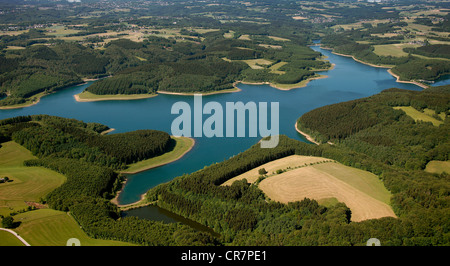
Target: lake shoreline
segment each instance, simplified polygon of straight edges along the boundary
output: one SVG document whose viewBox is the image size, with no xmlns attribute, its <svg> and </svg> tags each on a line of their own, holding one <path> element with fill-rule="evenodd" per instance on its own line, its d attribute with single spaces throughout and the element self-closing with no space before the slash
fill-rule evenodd
<svg viewBox="0 0 450 266">
<path fill-rule="evenodd" d="M 328 76 L 324 75 L 320 75 L 315 77 L 309 78 L 298 83 L 294 84 L 278 84 L 270 82 L 256 82 L 238 81 L 235 83 L 239 83 L 247 85 L 268 85 L 273 88 L 283 91 L 289 91 L 294 89 L 306 87 L 310 81 L 326 78 L 328 78 Z M 333 65 L 332 68 L 323 70 L 316 70 L 320 72 L 322 71 L 326 71 L 330 70 L 335 67 Z M 287 86 L 285 87 L 281 86 L 283 85 Z"/>
<path fill-rule="evenodd" d="M 295 128 L 297 132 L 304 136 L 307 140 L 317 145 L 320 145 L 320 143 L 316 141 L 313 137 L 306 133 L 298 129 L 298 120 L 295 124 Z"/>
<path fill-rule="evenodd" d="M 188 137 L 184 137 L 191 140 L 191 144 L 187 150 L 186 150 L 180 155 L 175 158 L 172 159 L 158 164 L 151 165 L 147 167 L 145 167 L 136 171 L 129 172 L 123 171 L 120 172 L 120 174 L 124 174 L 129 175 L 140 173 L 145 171 L 159 167 L 176 161 L 180 159 L 193 149 L 196 143 L 195 139 Z M 116 196 L 110 201 L 114 204 L 120 208 L 128 207 L 136 205 L 140 205 L 138 207 L 145 206 L 145 196 L 147 193 L 142 194 L 139 200 L 135 202 L 127 204 L 119 204 L 118 199 L 120 194 L 123 190 L 126 184 L 127 180 L 125 179 L 120 190 L 117 191 Z"/>
<path fill-rule="evenodd" d="M 129 172 L 125 170 L 126 171 L 122 171 L 119 173 L 126 174 L 135 174 L 139 173 L 155 168 L 171 163 L 180 159 L 193 149 L 196 143 L 196 142 L 194 138 L 187 137 L 183 137 L 191 140 L 191 144 L 187 150 L 186 150 L 180 155 L 175 158 L 170 160 L 166 162 L 159 163 L 154 165 L 151 165 L 147 167 L 144 167 L 138 170 Z"/>
<path fill-rule="evenodd" d="M 0 111 L 1 110 L 18 109 L 28 107 L 35 105 L 40 102 L 41 97 L 45 96 L 46 95 L 41 95 L 43 96 L 37 97 L 39 98 L 35 101 L 25 105 L 18 104 L 20 105 L 3 106 L 0 107 Z M 45 94 L 48 95 L 50 94 Z"/>
<path fill-rule="evenodd" d="M 42 97 L 50 95 L 59 91 L 62 90 L 75 86 L 82 86 L 88 84 L 88 82 L 92 82 L 100 79 L 102 78 L 84 78 L 83 77 L 82 82 L 72 84 L 64 87 L 55 91 L 48 93 L 48 92 L 41 95 L 37 94 L 37 100 L 35 101 L 24 105 L 20 104 L 8 106 L 0 106 L 0 110 L 16 109 L 28 107 L 35 105 L 39 103 Z"/>
<path fill-rule="evenodd" d="M 158 96 L 157 94 L 148 94 L 136 95 L 138 94 L 126 95 L 122 94 L 112 95 L 105 96 L 104 98 L 100 98 L 84 99 L 80 98 L 80 94 L 85 93 L 84 92 L 77 94 L 73 95 L 76 101 L 79 102 L 92 102 L 103 101 L 122 100 L 135 100 L 151 98 Z"/>
<path fill-rule="evenodd" d="M 403 83 L 408 83 L 416 85 L 421 87 L 425 89 L 426 89 L 430 86 L 428 86 L 419 82 L 413 81 L 404 81 L 400 80 L 400 79 L 399 75 L 393 73 L 391 69 L 388 69 L 387 72 L 392 75 L 392 76 L 396 78 L 396 82 Z"/>
<path fill-rule="evenodd" d="M 180 92 L 174 92 L 158 90 L 157 93 L 160 94 L 172 95 L 189 96 L 200 95 L 204 96 L 220 94 L 229 93 L 241 92 L 241 89 L 235 86 L 235 83 L 233 83 L 233 89 L 227 89 L 218 91 L 206 92 L 184 92 L 186 93 Z"/>
<path fill-rule="evenodd" d="M 354 61 L 373 67 L 379 68 L 383 68 L 387 69 L 387 72 L 395 78 L 396 78 L 396 82 L 401 83 L 406 83 L 413 84 L 425 89 L 429 87 L 428 85 L 415 81 L 411 80 L 411 81 L 401 81 L 399 75 L 394 74 L 391 69 L 394 67 L 390 66 L 377 65 L 360 60 L 351 55 L 342 54 L 340 53 L 334 52 L 332 48 L 331 48 L 320 46 L 323 49 L 330 50 L 333 54 L 341 56 L 348 57 L 352 58 Z"/>
<path fill-rule="evenodd" d="M 115 130 L 114 128 L 111 128 L 102 132 L 100 132 L 100 135 L 105 135 Z"/>
</svg>

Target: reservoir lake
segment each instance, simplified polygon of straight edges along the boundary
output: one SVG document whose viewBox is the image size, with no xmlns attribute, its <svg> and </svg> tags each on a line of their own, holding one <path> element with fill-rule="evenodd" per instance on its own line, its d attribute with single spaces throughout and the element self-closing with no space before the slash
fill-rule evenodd
<svg viewBox="0 0 450 266">
<path fill-rule="evenodd" d="M 310 81 L 307 86 L 286 91 L 277 89 L 267 85 L 259 85 L 237 84 L 241 91 L 237 92 L 202 96 L 203 105 L 211 101 L 220 103 L 225 111 L 226 102 L 256 102 L 267 102 L 268 106 L 273 102 L 279 102 L 279 133 L 294 139 L 309 142 L 296 131 L 294 126 L 297 119 L 303 114 L 318 107 L 370 96 L 392 87 L 413 90 L 423 90 L 419 86 L 408 83 L 398 83 L 394 77 L 389 74 L 385 68 L 377 68 L 354 61 L 352 58 L 336 55 L 318 46 L 312 46 L 311 48 L 322 53 L 335 67 L 331 70 L 318 73 L 329 77 Z M 93 82 L 89 82 L 82 85 L 70 87 L 41 98 L 40 102 L 32 106 L 18 109 L 10 109 L 0 110 L 0 119 L 24 115 L 45 114 L 77 119 L 86 122 L 95 122 L 103 124 L 115 129 L 111 134 L 126 132 L 141 129 L 152 129 L 165 131 L 171 134 L 171 123 L 179 114 L 171 114 L 172 105 L 179 101 L 188 102 L 193 112 L 193 96 L 170 95 L 162 94 L 152 98 L 136 100 L 118 100 L 91 102 L 77 102 L 73 96 L 81 92 Z M 154 186 L 169 181 L 178 176 L 191 173 L 211 164 L 223 161 L 247 149 L 258 142 L 262 137 L 211 138 L 203 137 L 195 138 L 196 143 L 192 150 L 179 160 L 166 165 L 128 176 L 126 184 L 118 197 L 118 204 L 129 204 L 140 200 L 141 196 Z M 145 218 L 146 214 L 141 210 L 136 211 L 130 210 L 125 215 L 134 215 Z M 449 84 L 449 80 L 444 80 L 434 83 L 433 86 Z M 204 122 L 210 115 L 203 115 Z"/>
</svg>

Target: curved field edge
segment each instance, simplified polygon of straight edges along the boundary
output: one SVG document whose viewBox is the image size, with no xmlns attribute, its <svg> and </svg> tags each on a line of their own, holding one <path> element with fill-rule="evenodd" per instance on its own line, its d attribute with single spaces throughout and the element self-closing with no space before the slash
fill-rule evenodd
<svg viewBox="0 0 450 266">
<path fill-rule="evenodd" d="M 429 162 L 428 163 L 426 166 L 425 171 L 431 173 L 441 174 L 445 172 L 446 173 L 450 173 L 450 161 L 441 161 L 433 160 Z"/>
<path fill-rule="evenodd" d="M 2 172 L 2 177 L 7 176 L 13 182 L 9 182 L 0 184 L 0 214 L 4 216 L 10 215 L 10 213 L 26 210 L 30 203 L 37 202 L 48 193 L 58 187 L 66 180 L 65 176 L 48 169 L 41 167 L 27 167 L 23 165 L 23 161 L 36 158 L 30 151 L 13 141 L 1 143 L 0 154 L 0 168 Z M 12 230 L 17 233 L 27 241 L 31 245 L 46 246 L 65 245 L 68 239 L 74 237 L 82 240 L 82 245 L 129 245 L 129 243 L 116 241 L 99 240 L 90 238 L 86 234 L 80 227 L 73 217 L 64 212 L 48 209 L 37 209 L 39 210 L 28 211 L 13 216 L 14 221 L 18 226 Z M 1 237 L 0 245 L 21 245 L 20 241 Z M 14 237 L 9 232 L 3 232 Z"/>
<path fill-rule="evenodd" d="M 116 246 L 133 245 L 126 242 L 108 240 L 96 239 L 89 237 L 82 229 L 73 217 L 68 213 L 51 209 L 39 209 L 14 216 L 15 221 L 20 221 L 20 226 L 13 230 L 20 235 L 32 246 L 67 246 L 67 241 L 71 238 L 77 238 L 80 242 L 81 246 Z"/>
<path fill-rule="evenodd" d="M 67 240 L 71 238 L 76 238 L 81 241 L 81 245 L 94 246 L 114 246 L 133 245 L 127 242 L 97 239 L 89 237 L 81 228 L 75 219 L 68 213 L 47 208 L 45 205 L 39 204 L 42 209 L 27 211 L 31 203 L 36 203 L 51 191 L 60 186 L 68 179 L 63 175 L 42 167 L 27 167 L 23 165 L 25 160 L 36 159 L 30 151 L 13 141 L 3 142 L 0 151 L 0 167 L 2 171 L 1 177 L 7 176 L 13 182 L 2 183 L 0 187 L 0 214 L 4 216 L 8 216 L 13 212 L 24 212 L 13 216 L 16 226 L 13 230 L 25 239 L 30 245 L 47 246 L 57 246 L 66 245 Z M 189 151 L 195 144 L 194 139 L 182 137 L 173 137 L 176 142 L 175 148 L 171 151 L 163 155 L 144 161 L 139 162 L 133 165 L 131 169 L 140 170 L 148 169 L 177 160 Z M 16 245 L 14 241 L 9 238 L 2 238 L 0 245 Z"/>
<path fill-rule="evenodd" d="M 384 186 L 382 182 L 377 176 L 372 173 L 343 165 L 326 158 L 310 156 L 291 155 L 290 156 L 267 163 L 227 181 L 224 185 L 231 185 L 233 181 L 244 179 L 252 183 L 259 181 L 259 188 L 272 200 L 284 203 L 300 201 L 306 198 L 310 198 L 326 204 L 332 202 L 330 199 L 335 199 L 346 204 L 352 212 L 352 221 L 359 221 L 384 217 L 396 217 L 392 209 L 389 205 L 391 195 Z M 264 168 L 267 174 L 263 176 L 258 173 L 258 170 Z"/>
<path fill-rule="evenodd" d="M 78 102 L 92 102 L 99 101 L 120 100 L 136 100 L 150 98 L 157 96 L 157 94 L 130 94 L 124 95 L 126 94 L 108 95 L 100 95 L 94 94 L 88 91 L 82 91 L 84 92 L 74 95 L 75 100 Z"/>
<path fill-rule="evenodd" d="M 147 170 L 167 164 L 175 161 L 181 158 L 193 148 L 195 144 L 195 140 L 191 138 L 185 137 L 177 137 L 171 136 L 176 142 L 175 147 L 170 151 L 158 156 L 145 160 L 140 161 L 136 163 L 128 165 L 127 169 L 120 173 L 127 174 L 133 174 Z"/>
<path fill-rule="evenodd" d="M 7 215 L 12 211 L 22 208 L 27 207 L 26 202 L 36 202 L 53 190 L 61 185 L 65 182 L 66 177 L 54 171 L 41 167 L 27 167 L 23 165 L 24 160 L 37 159 L 32 155 L 30 151 L 13 141 L 9 141 L 1 144 L 0 153 L 0 161 L 1 177 L 8 177 L 10 182 L 0 184 L 0 199 L 3 203 L 0 209 L 2 215 Z"/>
</svg>

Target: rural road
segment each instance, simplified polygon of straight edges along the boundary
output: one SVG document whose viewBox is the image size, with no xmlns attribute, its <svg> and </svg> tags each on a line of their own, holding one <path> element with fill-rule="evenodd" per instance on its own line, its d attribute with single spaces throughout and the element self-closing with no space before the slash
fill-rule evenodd
<svg viewBox="0 0 450 266">
<path fill-rule="evenodd" d="M 27 242 L 20 236 L 18 234 L 12 230 L 3 228 L 0 228 L 0 230 L 6 231 L 16 236 L 20 241 L 24 243 L 24 245 L 28 246 L 32 246 Z"/>
</svg>

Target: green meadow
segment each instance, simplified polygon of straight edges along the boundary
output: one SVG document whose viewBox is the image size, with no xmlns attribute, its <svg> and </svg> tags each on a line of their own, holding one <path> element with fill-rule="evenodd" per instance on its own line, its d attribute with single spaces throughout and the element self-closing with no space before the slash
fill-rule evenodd
<svg viewBox="0 0 450 266">
<path fill-rule="evenodd" d="M 444 123 L 443 121 L 445 118 L 445 113 L 436 114 L 440 117 L 441 120 L 439 120 L 434 117 L 433 118 L 434 111 L 430 109 L 424 109 L 423 113 L 410 106 L 405 107 L 404 106 L 400 107 L 394 107 L 394 109 L 401 110 L 403 111 L 409 116 L 416 121 L 431 122 L 434 126 L 438 126 Z"/>
<path fill-rule="evenodd" d="M 66 177 L 58 173 L 42 167 L 25 167 L 23 164 L 24 160 L 35 159 L 31 152 L 13 141 L 1 143 L 0 154 L 0 177 L 8 177 L 10 182 L 0 183 L 0 215 L 9 215 L 10 212 L 21 210 L 27 207 L 26 202 L 39 202 L 41 198 L 64 183 Z"/>
<path fill-rule="evenodd" d="M 13 141 L 9 141 L 1 144 L 0 153 L 0 177 L 8 177 L 11 182 L 0 183 L 0 215 L 8 217 L 11 213 L 21 211 L 27 208 L 30 202 L 37 203 L 47 194 L 65 182 L 66 177 L 58 173 L 42 167 L 25 167 L 23 164 L 24 160 L 35 159 L 31 152 Z M 68 239 L 73 238 L 77 238 L 81 241 L 81 245 L 130 245 L 129 243 L 105 240 L 99 240 L 91 238 L 83 231 L 73 217 L 69 213 L 48 209 L 43 204 L 44 208 L 17 214 L 12 216 L 17 226 L 13 230 L 26 240 L 31 246 L 57 246 L 66 245 Z M 0 246 L 14 246 L 23 244 L 11 234 L 4 231 L 0 231 Z"/>
</svg>

